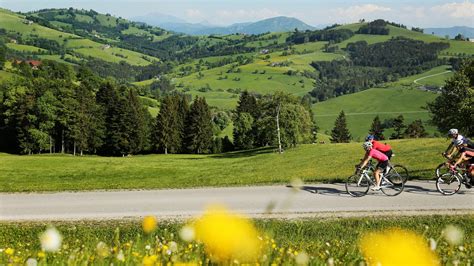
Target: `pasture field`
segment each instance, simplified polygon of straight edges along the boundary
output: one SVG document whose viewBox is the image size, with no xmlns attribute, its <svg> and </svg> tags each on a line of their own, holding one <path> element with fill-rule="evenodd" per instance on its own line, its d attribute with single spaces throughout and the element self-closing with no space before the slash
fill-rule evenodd
<svg viewBox="0 0 474 266">
<path fill-rule="evenodd" d="M 0 222 L 0 264 L 14 262 L 24 265 L 27 259 L 35 259 L 40 265 L 55 264 L 80 264 L 87 263 L 105 265 L 115 264 L 128 265 L 146 264 L 150 262 L 164 265 L 173 262 L 177 265 L 201 265 L 197 262 L 207 263 L 209 259 L 205 245 L 211 242 L 193 240 L 186 242 L 180 238 L 181 229 L 187 224 L 183 222 L 163 221 L 159 220 L 157 229 L 147 236 L 138 221 L 116 221 L 45 222 Z M 281 220 L 271 219 L 253 220 L 249 222 L 255 226 L 262 248 L 256 259 L 262 265 L 282 264 L 293 265 L 301 261 L 303 253 L 306 264 L 312 265 L 326 265 L 329 261 L 336 265 L 359 264 L 364 263 L 364 255 L 360 247 L 361 239 L 371 233 L 388 232 L 396 228 L 414 233 L 420 237 L 417 244 L 429 249 L 430 245 L 443 266 L 457 263 L 468 265 L 474 255 L 473 243 L 474 235 L 474 220 L 472 215 L 448 216 L 430 216 L 367 218 Z M 42 252 L 38 236 L 51 226 L 55 226 L 63 238 L 61 249 L 55 253 Z M 456 244 L 443 231 L 455 229 L 461 232 Z M 401 236 L 392 240 L 389 245 L 397 245 L 394 241 L 404 242 Z M 236 232 L 230 232 L 225 236 L 231 239 Z M 416 246 L 405 247 L 405 252 Z M 221 236 L 216 241 L 225 241 Z M 226 225 L 220 225 L 225 229 Z M 398 254 L 404 256 L 409 254 Z"/>
<path fill-rule="evenodd" d="M 125 61 L 132 65 L 148 65 L 154 60 L 159 60 L 159 59 L 148 56 L 129 50 L 113 47 L 109 49 L 101 49 L 102 45 L 94 41 L 82 38 L 73 34 L 62 32 L 36 24 L 29 25 L 24 23 L 24 17 L 14 13 L 1 9 L 0 10 L 0 23 L 2 27 L 10 31 L 19 32 L 25 39 L 32 35 L 37 35 L 40 37 L 56 41 L 61 44 L 66 41 L 68 48 L 72 48 L 77 52 L 86 57 L 90 56 L 111 62 L 117 63 L 121 61 Z M 85 17 L 93 19 L 84 15 L 82 19 L 86 19 Z M 143 59 L 144 56 L 149 59 L 147 60 Z"/>
<path fill-rule="evenodd" d="M 360 143 L 350 143 L 348 144 L 306 144 L 287 150 L 282 154 L 276 153 L 273 148 L 264 148 L 252 150 L 211 155 L 148 155 L 125 157 L 102 157 L 94 156 L 74 157 L 70 155 L 40 155 L 24 156 L 0 154 L 0 192 L 41 191 L 67 191 L 109 189 L 145 189 L 168 188 L 207 187 L 277 184 L 284 184 L 295 178 L 300 178 L 305 182 L 333 182 L 342 181 L 354 172 L 354 166 L 364 154 Z M 388 140 L 396 155 L 393 163 L 401 163 L 407 167 L 413 179 L 433 179 L 434 169 L 444 159 L 439 155 L 450 144 L 447 139 L 427 139 Z"/>
<path fill-rule="evenodd" d="M 453 76 L 453 72 L 445 73 L 444 72 L 452 70 L 451 66 L 445 65 L 440 66 L 436 67 L 429 70 L 420 74 L 410 76 L 402 78 L 395 82 L 387 83 L 384 87 L 394 87 L 398 86 L 409 87 L 419 87 L 420 85 L 424 85 L 443 86 L 446 80 L 452 76 Z M 427 77 L 418 81 L 418 84 L 415 84 L 414 81 L 423 77 Z M 428 77 L 428 76 L 435 75 L 437 76 Z"/>
<path fill-rule="evenodd" d="M 16 76 L 17 76 L 17 75 L 10 72 L 4 71 L 5 70 L 0 70 L 0 82 L 6 81 L 11 79 Z"/>
<path fill-rule="evenodd" d="M 341 110 L 345 111 L 348 127 L 354 139 L 360 141 L 368 132 L 375 116 L 379 115 L 382 121 L 389 118 L 394 118 L 401 114 L 404 116 L 406 125 L 417 119 L 422 119 L 425 127 L 429 133 L 435 133 L 435 128 L 427 123 L 430 118 L 428 111 L 424 109 L 426 103 L 434 100 L 439 94 L 418 90 L 419 89 L 393 88 L 386 89 L 380 88 L 374 88 L 356 93 L 333 98 L 326 101 L 317 103 L 313 105 L 313 110 L 316 122 L 320 129 L 321 133 L 329 134 L 334 126 L 334 123 Z M 389 137 L 390 133 L 388 130 L 384 136 Z"/>
<path fill-rule="evenodd" d="M 37 47 L 29 45 L 25 45 L 12 43 L 7 43 L 6 46 L 11 49 L 23 52 L 36 53 L 48 52 L 47 51 L 47 50 Z"/>
</svg>

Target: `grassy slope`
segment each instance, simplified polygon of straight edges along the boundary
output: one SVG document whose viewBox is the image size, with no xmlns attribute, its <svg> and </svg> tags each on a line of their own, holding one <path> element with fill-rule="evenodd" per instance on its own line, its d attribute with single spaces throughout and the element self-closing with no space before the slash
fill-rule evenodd
<svg viewBox="0 0 474 266">
<path fill-rule="evenodd" d="M 34 53 L 43 52 L 47 52 L 47 50 L 37 47 L 28 45 L 24 45 L 12 43 L 7 43 L 6 46 L 10 49 L 17 50 L 17 51 Z"/>
<path fill-rule="evenodd" d="M 90 56 L 101 59 L 106 61 L 115 62 L 125 61 L 133 65 L 147 65 L 151 63 L 142 58 L 143 54 L 123 49 L 113 47 L 109 49 L 101 49 L 102 45 L 93 41 L 85 39 L 75 35 L 59 31 L 42 26 L 35 23 L 30 25 L 23 23 L 24 19 L 22 16 L 0 8 L 0 27 L 12 31 L 21 33 L 24 38 L 34 34 L 40 37 L 56 41 L 61 45 L 67 38 L 67 47 L 72 48 L 77 52 L 85 56 Z M 73 46 L 75 42 L 81 41 L 89 45 L 83 45 L 87 47 L 79 47 Z M 126 56 L 126 58 L 119 57 L 113 54 L 120 54 Z M 146 56 L 152 60 L 159 60 L 159 59 Z"/>
<path fill-rule="evenodd" d="M 406 124 L 416 119 L 421 119 L 426 122 L 429 118 L 428 112 L 422 108 L 428 102 L 433 100 L 438 94 L 412 89 L 393 88 L 389 89 L 374 88 L 357 93 L 346 95 L 315 104 L 313 108 L 317 123 L 320 128 L 321 133 L 330 132 L 334 125 L 335 120 L 341 110 L 346 113 L 348 126 L 354 139 L 359 140 L 366 135 L 371 125 L 373 119 L 378 113 L 382 120 L 388 118 L 397 116 L 403 114 Z M 432 132 L 434 129 L 427 125 L 427 129 Z"/>
<path fill-rule="evenodd" d="M 18 156 L 14 155 L 0 154 L 0 191 L 47 191 L 104 189 L 175 188 L 206 186 L 224 186 L 287 183 L 294 178 L 300 178 L 307 182 L 343 180 L 353 172 L 353 167 L 364 154 L 359 142 L 349 144 L 316 144 L 302 145 L 294 149 L 290 149 L 281 155 L 274 152 L 271 148 L 217 155 L 151 155 L 120 158 L 88 156 L 80 157 L 53 155 Z M 438 155 L 448 144 L 445 139 L 420 139 L 416 140 L 407 140 L 389 141 L 397 155 L 393 162 L 405 164 L 413 177 L 432 178 L 434 169 L 443 159 Z"/>
</svg>

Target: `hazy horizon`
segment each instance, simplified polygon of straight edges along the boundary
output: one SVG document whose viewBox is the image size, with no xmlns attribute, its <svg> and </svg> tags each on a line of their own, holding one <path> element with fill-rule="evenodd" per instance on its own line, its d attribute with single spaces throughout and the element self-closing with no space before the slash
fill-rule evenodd
<svg viewBox="0 0 474 266">
<path fill-rule="evenodd" d="M 244 0 L 238 2 L 232 1 L 204 0 L 143 0 L 139 1 L 123 0 L 116 1 L 108 0 L 103 0 L 99 2 L 90 0 L 54 0 L 45 2 L 32 0 L 0 0 L 0 6 L 15 11 L 25 12 L 47 8 L 68 8 L 91 9 L 103 13 L 107 13 L 129 19 L 157 13 L 173 16 L 191 23 L 199 23 L 204 21 L 214 25 L 230 25 L 235 23 L 252 22 L 278 16 L 294 17 L 313 26 L 324 25 L 336 23 L 351 23 L 362 19 L 371 20 L 380 18 L 407 25 L 425 28 L 429 27 L 474 26 L 474 3 L 467 1 L 435 1 L 425 0 L 414 3 L 410 1 L 375 1 L 371 2 L 363 1 L 321 1 L 299 0 L 292 1 Z"/>
</svg>

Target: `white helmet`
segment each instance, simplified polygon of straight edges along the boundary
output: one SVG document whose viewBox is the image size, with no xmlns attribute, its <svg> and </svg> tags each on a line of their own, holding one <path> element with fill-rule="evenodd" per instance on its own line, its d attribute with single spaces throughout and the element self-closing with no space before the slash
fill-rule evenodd
<svg viewBox="0 0 474 266">
<path fill-rule="evenodd" d="M 365 141 L 362 145 L 362 147 L 366 150 L 370 150 L 373 146 L 372 142 L 368 141 L 366 143 Z"/>
<path fill-rule="evenodd" d="M 458 135 L 456 134 L 458 134 L 458 130 L 453 128 L 454 129 L 450 129 L 448 132 L 448 136 Z"/>
</svg>

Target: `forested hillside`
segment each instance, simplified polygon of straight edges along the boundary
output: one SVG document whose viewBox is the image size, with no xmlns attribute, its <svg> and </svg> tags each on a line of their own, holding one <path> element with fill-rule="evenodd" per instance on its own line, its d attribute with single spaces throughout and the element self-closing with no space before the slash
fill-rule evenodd
<svg viewBox="0 0 474 266">
<path fill-rule="evenodd" d="M 449 40 L 422 33 L 420 29 L 382 20 L 344 25 L 334 25 L 321 30 L 294 31 L 278 33 L 192 36 L 170 32 L 159 28 L 90 10 L 69 9 L 47 9 L 26 13 L 16 13 L 0 8 L 0 72 L 1 92 L 0 128 L 2 135 L 1 149 L 21 153 L 56 152 L 120 155 L 155 152 L 174 152 L 207 153 L 280 144 L 285 147 L 314 142 L 318 132 L 329 134 L 337 114 L 346 108 L 353 139 L 358 139 L 369 131 L 373 119 L 379 112 L 383 113 L 384 127 L 389 128 L 396 117 L 404 115 L 408 122 L 428 128 L 421 136 L 434 135 L 436 128 L 428 124 L 429 116 L 424 107 L 437 96 L 446 79 L 474 54 L 474 43 L 462 40 Z M 351 115 L 367 108 L 362 92 L 369 89 L 381 97 L 393 95 L 395 89 L 402 89 L 404 96 L 399 101 L 410 99 L 411 105 L 392 102 L 404 108 L 391 108 L 375 97 L 371 98 L 373 109 L 365 111 L 364 119 L 353 125 Z"/>
</svg>

